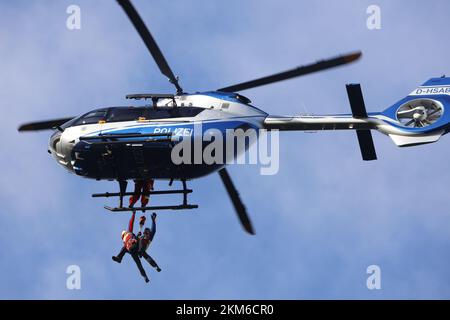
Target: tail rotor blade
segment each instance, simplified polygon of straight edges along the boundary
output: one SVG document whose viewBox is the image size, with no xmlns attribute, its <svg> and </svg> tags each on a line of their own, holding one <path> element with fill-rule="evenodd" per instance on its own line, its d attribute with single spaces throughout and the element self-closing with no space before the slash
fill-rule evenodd
<svg viewBox="0 0 450 320">
<path fill-rule="evenodd" d="M 226 169 L 222 168 L 219 172 L 219 174 L 226 189 L 229 195 L 235 209 L 239 219 L 244 229 L 250 234 L 254 235 L 255 233 L 252 224 L 248 215 L 245 207 L 240 198 L 239 194 L 232 181 Z"/>
<path fill-rule="evenodd" d="M 353 117 L 358 118 L 367 118 L 368 116 L 366 109 L 360 84 L 347 84 L 346 87 L 349 100 L 353 116 Z M 357 130 L 356 132 L 363 160 L 368 161 L 377 159 L 377 157 L 373 141 L 372 135 L 370 130 Z"/>
<path fill-rule="evenodd" d="M 364 161 L 376 160 L 377 158 L 372 136 L 370 130 L 358 130 L 356 131 L 358 140 L 360 147 L 362 157 Z"/>
</svg>

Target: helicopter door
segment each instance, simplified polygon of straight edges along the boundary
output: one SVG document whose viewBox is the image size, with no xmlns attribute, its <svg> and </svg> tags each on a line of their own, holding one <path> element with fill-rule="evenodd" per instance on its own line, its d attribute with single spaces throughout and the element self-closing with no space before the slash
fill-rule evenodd
<svg viewBox="0 0 450 320">
<path fill-rule="evenodd" d="M 143 145 L 131 145 L 133 157 L 135 161 L 136 170 L 137 170 L 140 176 L 144 176 L 148 173 L 148 169 L 146 168 L 144 156 L 144 149 Z"/>
</svg>

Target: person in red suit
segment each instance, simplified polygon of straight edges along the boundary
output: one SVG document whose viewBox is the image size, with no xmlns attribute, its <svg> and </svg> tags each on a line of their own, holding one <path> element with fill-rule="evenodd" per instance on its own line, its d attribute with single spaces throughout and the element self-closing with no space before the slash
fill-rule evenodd
<svg viewBox="0 0 450 320">
<path fill-rule="evenodd" d="M 141 206 L 144 207 L 148 204 L 150 195 L 150 191 L 153 190 L 154 183 L 154 179 L 149 179 L 147 180 L 135 180 L 134 184 L 134 191 L 132 196 L 130 197 L 129 202 L 129 207 L 132 208 L 141 197 Z"/>
<path fill-rule="evenodd" d="M 142 277 L 144 277 L 145 282 L 149 283 L 149 280 L 139 258 L 139 240 L 133 232 L 133 228 L 135 216 L 135 212 L 134 210 L 130 219 L 127 231 L 122 231 L 122 236 L 123 246 L 120 252 L 117 256 L 112 256 L 112 260 L 116 262 L 121 263 L 124 256 L 127 252 L 131 255 L 139 270 Z"/>
</svg>

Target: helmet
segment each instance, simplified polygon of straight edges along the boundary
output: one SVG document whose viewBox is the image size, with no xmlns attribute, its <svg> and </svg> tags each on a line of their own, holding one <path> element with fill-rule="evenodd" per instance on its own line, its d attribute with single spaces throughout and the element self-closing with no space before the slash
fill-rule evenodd
<svg viewBox="0 0 450 320">
<path fill-rule="evenodd" d="M 122 240 L 123 239 L 127 232 L 124 230 L 123 229 L 121 236 Z"/>
</svg>

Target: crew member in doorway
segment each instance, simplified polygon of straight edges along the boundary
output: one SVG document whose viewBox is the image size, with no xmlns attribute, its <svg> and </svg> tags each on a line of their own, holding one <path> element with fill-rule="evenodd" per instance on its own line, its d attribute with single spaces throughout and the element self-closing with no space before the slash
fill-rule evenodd
<svg viewBox="0 0 450 320">
<path fill-rule="evenodd" d="M 149 202 L 150 195 L 150 191 L 153 191 L 154 181 L 153 179 L 148 179 L 146 180 L 135 180 L 134 183 L 135 184 L 134 189 L 133 195 L 130 197 L 129 202 L 129 207 L 132 208 L 141 197 L 141 207 L 146 207 Z"/>
</svg>

